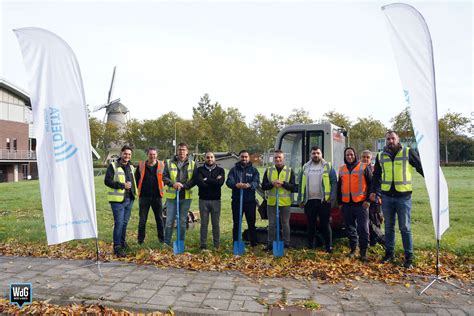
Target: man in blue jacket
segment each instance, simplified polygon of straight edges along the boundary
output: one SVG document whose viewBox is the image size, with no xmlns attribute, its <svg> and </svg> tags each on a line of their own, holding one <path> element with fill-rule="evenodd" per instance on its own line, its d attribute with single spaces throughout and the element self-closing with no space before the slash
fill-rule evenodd
<svg viewBox="0 0 474 316">
<path fill-rule="evenodd" d="M 227 186 L 232 189 L 232 205 L 231 203 L 233 218 L 233 241 L 237 241 L 239 232 L 238 233 L 239 225 L 240 189 L 243 189 L 243 200 L 242 211 L 246 218 L 249 232 L 249 238 L 251 247 L 255 247 L 257 243 L 255 223 L 256 219 L 256 202 L 255 191 L 259 184 L 259 171 L 254 167 L 250 161 L 250 156 L 248 150 L 242 150 L 239 154 L 240 160 L 230 171 L 226 183 Z"/>
</svg>

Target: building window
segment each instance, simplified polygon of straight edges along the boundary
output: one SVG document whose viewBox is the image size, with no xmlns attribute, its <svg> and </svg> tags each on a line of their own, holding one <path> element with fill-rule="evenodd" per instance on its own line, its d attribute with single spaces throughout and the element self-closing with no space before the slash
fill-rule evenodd
<svg viewBox="0 0 474 316">
<path fill-rule="evenodd" d="M 17 138 L 13 139 L 13 151 L 16 151 L 17 149 L 17 139 L 15 139 Z"/>
<path fill-rule="evenodd" d="M 8 150 L 9 151 L 11 147 L 10 146 L 10 139 L 8 138 L 6 138 L 6 150 Z"/>
</svg>

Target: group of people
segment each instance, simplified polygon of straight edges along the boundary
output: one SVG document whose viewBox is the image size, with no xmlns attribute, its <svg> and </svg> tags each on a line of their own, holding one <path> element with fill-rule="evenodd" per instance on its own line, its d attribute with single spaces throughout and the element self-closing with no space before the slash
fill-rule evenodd
<svg viewBox="0 0 474 316">
<path fill-rule="evenodd" d="M 329 161 L 324 160 L 322 150 L 315 146 L 311 148 L 311 159 L 304 164 L 297 185 L 295 171 L 285 164 L 285 154 L 280 150 L 275 150 L 273 158 L 274 164 L 265 170 L 260 188 L 267 192 L 268 240 L 266 250 L 270 251 L 276 238 L 276 213 L 278 208 L 284 246 L 290 247 L 290 212 L 293 194 L 298 193 L 298 199 L 307 219 L 308 248 L 316 248 L 316 225 L 319 217 L 319 227 L 323 237 L 325 249 L 330 254 L 333 250 L 330 217 L 332 207 L 341 206 L 350 248 L 349 257 L 355 257 L 358 246 L 360 260 L 366 263 L 368 246 L 379 242 L 385 245 L 386 252 L 382 262 L 394 260 L 395 224 L 397 216 L 405 254 L 404 267 L 409 268 L 413 263 L 413 245 L 410 227 L 412 182 L 412 166 L 423 176 L 420 159 L 416 151 L 401 145 L 397 133 L 390 131 L 385 134 L 386 146 L 377 155 L 372 166 L 372 152 L 365 150 L 360 161 L 353 147 L 347 147 L 344 152 L 344 163 L 337 172 Z M 194 161 L 188 158 L 188 145 L 181 142 L 177 147 L 177 156 L 163 162 L 157 159 L 157 148 L 148 148 L 146 161 L 141 161 L 136 169 L 130 162 L 133 149 L 124 145 L 119 159 L 108 167 L 104 181 L 108 189 L 108 197 L 114 216 L 113 244 L 115 256 L 122 257 L 126 255 L 126 230 L 134 200 L 139 199 L 138 243 L 143 244 L 146 234 L 146 224 L 150 207 L 154 213 L 159 240 L 167 245 L 171 243 L 179 198 L 180 240 L 185 240 L 187 216 L 192 200 L 192 187 L 198 186 L 199 208 L 201 221 L 200 234 L 200 248 L 207 249 L 209 217 L 212 225 L 212 239 L 214 248 L 220 248 L 221 187 L 225 183 L 232 191 L 233 241 L 239 241 L 240 210 L 248 225 L 248 237 L 251 247 L 257 246 L 256 223 L 256 191 L 260 184 L 259 171 L 252 165 L 248 150 L 242 150 L 239 154 L 239 160 L 229 172 L 226 180 L 224 169 L 218 166 L 212 152 L 206 152 L 204 165 L 197 167 Z M 166 198 L 166 222 L 162 219 L 162 198 Z M 383 219 L 385 224 L 385 238 L 380 229 Z"/>
</svg>

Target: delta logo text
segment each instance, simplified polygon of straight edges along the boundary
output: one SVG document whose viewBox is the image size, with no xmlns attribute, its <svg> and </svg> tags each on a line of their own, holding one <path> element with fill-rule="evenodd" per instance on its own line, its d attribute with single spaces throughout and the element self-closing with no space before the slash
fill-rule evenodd
<svg viewBox="0 0 474 316">
<path fill-rule="evenodd" d="M 13 283 L 11 284 L 10 285 L 10 303 L 12 304 L 16 304 L 20 309 L 25 304 L 31 304 L 32 302 L 32 284 L 30 283 Z"/>
<path fill-rule="evenodd" d="M 47 133 L 49 133 L 52 140 L 53 148 L 53 157 L 57 163 L 68 160 L 75 155 L 78 149 L 75 145 L 67 142 L 64 137 L 62 119 L 60 110 L 58 108 L 50 107 L 45 110 L 45 129 Z"/>
</svg>

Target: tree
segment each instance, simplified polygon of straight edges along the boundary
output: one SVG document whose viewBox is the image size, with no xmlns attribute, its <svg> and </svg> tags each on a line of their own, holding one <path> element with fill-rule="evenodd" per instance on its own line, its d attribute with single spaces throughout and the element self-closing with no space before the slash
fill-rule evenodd
<svg viewBox="0 0 474 316">
<path fill-rule="evenodd" d="M 208 94 L 206 93 L 201 97 L 197 107 L 193 107 L 193 117 L 194 115 L 198 115 L 201 117 L 205 119 L 209 117 L 214 110 L 217 105 L 217 101 L 215 104 L 211 104 L 211 101 Z"/>
<path fill-rule="evenodd" d="M 352 147 L 354 147 L 358 153 L 366 149 L 374 150 L 374 144 L 377 139 L 383 138 L 386 131 L 386 128 L 382 122 L 378 120 L 376 120 L 371 116 L 364 118 L 358 118 L 356 122 L 352 127 L 350 131 L 351 143 Z"/>
<path fill-rule="evenodd" d="M 456 135 L 450 139 L 447 146 L 451 161 L 470 161 L 474 160 L 474 139 L 468 137 L 463 135 Z"/>
<path fill-rule="evenodd" d="M 313 121 L 310 117 L 308 111 L 306 111 L 302 108 L 297 108 L 293 109 L 291 114 L 287 117 L 285 121 L 285 125 L 302 124 L 309 124 L 313 123 Z"/>
<path fill-rule="evenodd" d="M 400 138 L 413 138 L 414 134 L 411 120 L 410 116 L 409 107 L 406 107 L 405 109 L 390 120 L 392 124 L 391 130 L 396 131 Z"/>
<path fill-rule="evenodd" d="M 463 117 L 461 113 L 450 112 L 449 110 L 439 121 L 439 133 L 441 143 L 443 143 L 445 148 L 445 162 L 448 163 L 448 143 L 457 136 L 460 136 L 466 132 L 467 132 L 468 124 L 470 121 L 467 117 Z"/>
<path fill-rule="evenodd" d="M 120 144 L 122 141 L 122 136 L 120 132 L 119 133 L 119 128 L 113 123 L 109 122 L 105 124 L 105 128 L 104 135 L 102 139 L 102 145 L 101 147 L 106 151 L 108 151 L 110 147 L 114 144 Z"/>
<path fill-rule="evenodd" d="M 157 119 L 149 120 L 145 120 L 142 125 L 143 145 L 145 147 L 157 147 L 159 151 L 159 155 L 160 159 L 164 159 L 173 155 L 174 151 L 173 141 L 174 139 L 175 127 L 176 125 L 178 144 L 181 140 L 182 131 L 179 123 L 183 121 L 175 112 L 168 112 Z"/>
<path fill-rule="evenodd" d="M 123 139 L 126 143 L 135 148 L 145 149 L 144 139 L 143 135 L 142 134 L 142 124 L 139 120 L 135 119 L 130 119 L 126 124 L 125 133 L 124 131 Z"/>
<path fill-rule="evenodd" d="M 252 142 L 251 139 L 255 136 L 245 122 L 245 118 L 240 112 L 237 108 L 231 107 L 226 110 L 226 120 L 225 124 L 227 128 L 227 131 L 225 139 L 227 143 L 227 149 L 228 151 L 237 153 L 241 150 L 245 148 L 250 150 L 249 146 Z"/>
<path fill-rule="evenodd" d="M 90 130 L 91 144 L 95 147 L 97 147 L 103 143 L 103 139 L 105 130 L 105 124 L 101 121 L 98 119 L 94 117 L 89 117 L 89 126 Z"/>
<path fill-rule="evenodd" d="M 284 120 L 283 116 L 272 113 L 269 118 L 262 114 L 258 114 L 254 119 L 251 124 L 251 128 L 256 136 L 256 140 L 254 150 L 260 152 L 264 152 L 270 148 L 273 148 L 275 139 L 278 133 L 284 126 Z"/>
<path fill-rule="evenodd" d="M 333 110 L 330 111 L 323 114 L 323 118 L 330 122 L 331 123 L 347 130 L 350 130 L 352 123 L 349 118 L 345 115 L 337 112 Z"/>
</svg>

